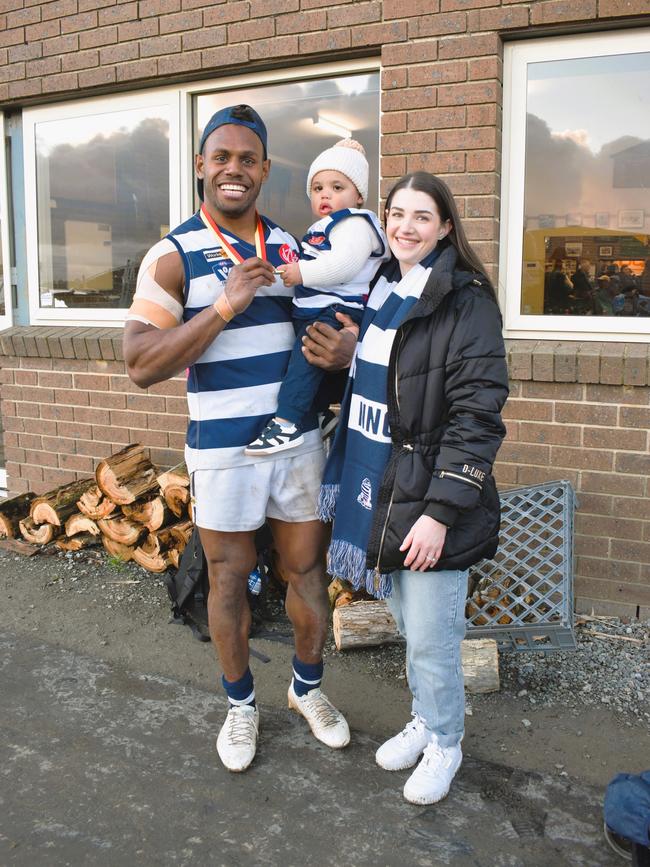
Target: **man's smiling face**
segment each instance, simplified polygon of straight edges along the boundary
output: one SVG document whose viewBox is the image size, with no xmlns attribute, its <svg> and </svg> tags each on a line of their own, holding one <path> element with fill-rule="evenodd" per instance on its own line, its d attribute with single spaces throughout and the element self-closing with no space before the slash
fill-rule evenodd
<svg viewBox="0 0 650 867">
<path fill-rule="evenodd" d="M 267 179 L 270 168 L 270 160 L 265 160 L 262 142 L 252 130 L 240 125 L 227 124 L 214 130 L 206 140 L 202 154 L 196 155 L 196 174 L 204 183 L 204 199 L 209 208 L 228 217 L 240 217 L 253 210 L 262 184 Z"/>
</svg>

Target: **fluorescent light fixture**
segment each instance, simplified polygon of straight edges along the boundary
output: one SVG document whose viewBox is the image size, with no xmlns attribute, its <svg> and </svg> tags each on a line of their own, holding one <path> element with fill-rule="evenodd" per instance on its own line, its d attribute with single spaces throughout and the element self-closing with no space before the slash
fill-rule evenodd
<svg viewBox="0 0 650 867">
<path fill-rule="evenodd" d="M 320 129 L 331 134 L 333 134 L 341 138 L 351 138 L 352 132 L 348 129 L 340 124 L 318 115 L 316 120 L 313 121 L 314 125 Z"/>
</svg>

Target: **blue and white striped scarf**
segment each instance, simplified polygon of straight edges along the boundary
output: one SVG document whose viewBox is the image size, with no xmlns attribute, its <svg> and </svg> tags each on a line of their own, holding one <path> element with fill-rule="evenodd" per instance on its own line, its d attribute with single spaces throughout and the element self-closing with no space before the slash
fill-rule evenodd
<svg viewBox="0 0 650 867">
<path fill-rule="evenodd" d="M 331 575 L 350 581 L 355 589 L 364 589 L 377 598 L 386 598 L 392 594 L 391 573 L 380 573 L 378 577 L 374 569 L 368 569 L 366 562 L 368 542 L 375 513 L 376 501 L 391 451 L 391 438 L 387 409 L 387 378 L 390 355 L 397 330 L 421 295 L 439 251 L 435 250 L 402 278 L 397 263 L 393 260 L 384 268 L 371 293 L 361 326 L 358 342 L 341 410 L 341 419 L 324 472 L 319 501 L 319 517 L 324 521 L 334 520 L 331 543 L 328 554 L 328 570 Z"/>
</svg>

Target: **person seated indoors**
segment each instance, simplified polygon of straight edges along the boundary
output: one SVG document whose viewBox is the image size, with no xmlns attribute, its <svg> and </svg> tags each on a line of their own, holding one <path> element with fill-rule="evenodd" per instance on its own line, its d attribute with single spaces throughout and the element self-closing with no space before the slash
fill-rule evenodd
<svg viewBox="0 0 650 867">
<path fill-rule="evenodd" d="M 338 330 L 360 324 L 369 290 L 369 284 L 382 262 L 388 258 L 386 238 L 376 215 L 362 206 L 367 196 L 369 168 L 363 147 L 353 139 L 344 139 L 320 154 L 311 165 L 307 181 L 307 192 L 315 220 L 302 240 L 302 256 L 279 268 L 285 287 L 295 286 L 293 317 L 296 337 L 288 368 L 279 392 L 277 410 L 256 439 L 245 448 L 246 455 L 273 454 L 296 447 L 303 442 L 303 419 L 315 409 L 326 410 L 315 403 L 325 372 L 307 362 L 302 351 L 302 339 L 309 325 L 322 321 Z M 325 411 L 320 430 L 325 437 L 332 430 L 337 420 L 330 411 Z"/>
</svg>

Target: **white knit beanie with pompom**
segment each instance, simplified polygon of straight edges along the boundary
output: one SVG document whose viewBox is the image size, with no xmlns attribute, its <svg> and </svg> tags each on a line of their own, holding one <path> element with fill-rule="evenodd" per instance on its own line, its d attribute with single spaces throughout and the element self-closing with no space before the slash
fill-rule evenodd
<svg viewBox="0 0 650 867">
<path fill-rule="evenodd" d="M 328 170 L 337 171 L 346 176 L 356 187 L 364 202 L 368 194 L 368 186 L 369 168 L 364 149 L 360 143 L 352 139 L 342 139 L 333 146 L 319 154 L 310 166 L 306 188 L 308 197 L 310 197 L 312 180 L 317 173 Z"/>
</svg>

